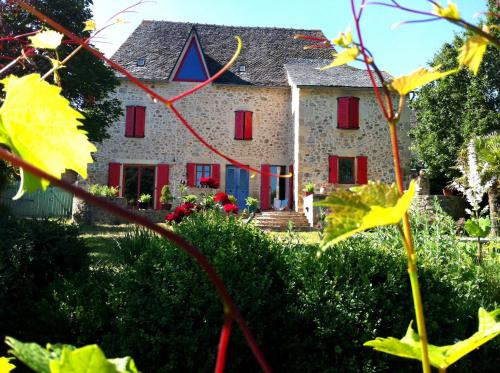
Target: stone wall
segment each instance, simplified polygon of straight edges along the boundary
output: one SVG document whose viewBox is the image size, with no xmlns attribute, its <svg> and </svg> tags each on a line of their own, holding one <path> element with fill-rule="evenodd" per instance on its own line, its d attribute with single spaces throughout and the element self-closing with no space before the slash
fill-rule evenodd
<svg viewBox="0 0 500 373">
<path fill-rule="evenodd" d="M 235 86 L 210 85 L 202 90 L 176 103 L 176 107 L 199 134 L 215 147 L 231 157 L 247 165 L 260 169 L 261 164 L 288 165 L 292 163 L 291 146 L 292 142 L 290 92 L 289 88 L 266 88 Z M 95 158 L 96 162 L 89 167 L 89 183 L 107 184 L 108 163 L 136 164 L 147 165 L 170 164 L 170 182 L 173 195 L 178 196 L 178 182 L 186 180 L 186 163 L 217 163 L 221 165 L 221 190 L 225 185 L 225 166 L 230 163 L 215 155 L 194 138 L 169 109 L 162 104 L 153 102 L 147 95 L 127 81 L 123 81 L 117 92 L 117 98 L 122 101 L 124 108 L 129 105 L 146 106 L 146 119 L 145 138 L 128 138 L 124 137 L 125 125 L 125 115 L 112 125 L 109 131 L 111 137 L 99 145 Z M 253 112 L 253 141 L 234 140 L 235 110 L 248 110 Z M 165 97 L 172 97 L 194 86 L 192 83 L 171 82 L 147 84 Z M 250 195 L 260 199 L 260 177 L 250 177 Z M 196 188 L 189 188 L 188 193 L 197 194 L 203 191 Z"/>
<path fill-rule="evenodd" d="M 295 147 L 294 151 L 295 169 L 295 197 L 299 202 L 299 210 L 302 206 L 303 186 L 310 181 L 318 186 L 325 185 L 326 192 L 334 186 L 328 185 L 329 163 L 329 155 L 352 157 L 363 155 L 368 157 L 368 180 L 381 180 L 385 182 L 394 182 L 394 176 L 390 137 L 388 127 L 378 106 L 372 89 L 312 88 L 301 88 L 293 87 L 292 91 L 293 111 L 296 115 L 294 125 L 294 133 Z M 337 97 L 352 96 L 359 97 L 359 129 L 337 129 Z M 408 172 L 410 156 L 408 131 L 410 127 L 410 111 L 406 110 L 398 126 L 400 150 L 405 172 Z"/>
</svg>

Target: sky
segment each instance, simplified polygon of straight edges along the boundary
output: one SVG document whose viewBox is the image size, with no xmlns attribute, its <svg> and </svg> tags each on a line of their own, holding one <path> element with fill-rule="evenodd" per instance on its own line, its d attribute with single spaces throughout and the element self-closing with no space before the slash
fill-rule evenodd
<svg viewBox="0 0 500 373">
<path fill-rule="evenodd" d="M 134 12 L 122 14 L 118 17 L 125 22 L 116 24 L 102 32 L 96 45 L 109 57 L 143 20 L 161 20 L 243 26 L 258 26 L 306 29 L 321 29 L 328 38 L 333 38 L 350 25 L 354 28 L 349 0 L 168 0 L 147 1 L 134 8 Z M 394 29 L 390 27 L 401 21 L 416 19 L 414 15 L 389 8 L 371 5 L 365 9 L 361 26 L 366 47 L 372 52 L 379 67 L 395 76 L 406 74 L 426 64 L 438 50 L 443 43 L 452 40 L 454 33 L 461 31 L 458 27 L 444 21 L 410 24 L 402 25 Z M 139 0 L 94 0 L 93 11 L 98 28 L 104 26 L 109 17 L 135 3 Z M 455 0 L 462 17 L 468 21 L 475 23 L 479 21 L 477 13 L 486 11 L 486 0 Z M 427 10 L 431 8 L 426 0 L 399 0 L 400 4 Z M 446 0 L 440 0 L 444 6 Z"/>
</svg>

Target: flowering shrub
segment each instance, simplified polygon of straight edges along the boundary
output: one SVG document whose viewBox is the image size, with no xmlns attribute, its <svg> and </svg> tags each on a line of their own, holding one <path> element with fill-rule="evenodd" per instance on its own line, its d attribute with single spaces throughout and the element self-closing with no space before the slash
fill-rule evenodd
<svg viewBox="0 0 500 373">
<path fill-rule="evenodd" d="M 218 211 L 222 210 L 229 214 L 236 214 L 239 212 L 235 197 L 222 192 L 213 195 L 209 195 L 203 198 L 200 203 L 190 202 L 185 202 L 174 209 L 174 212 L 167 215 L 165 219 L 167 223 L 179 223 L 186 217 L 197 211 L 218 210 Z"/>
<path fill-rule="evenodd" d="M 200 179 L 200 183 L 202 187 L 217 189 L 219 186 L 219 181 L 216 179 L 212 177 L 205 177 Z"/>
</svg>

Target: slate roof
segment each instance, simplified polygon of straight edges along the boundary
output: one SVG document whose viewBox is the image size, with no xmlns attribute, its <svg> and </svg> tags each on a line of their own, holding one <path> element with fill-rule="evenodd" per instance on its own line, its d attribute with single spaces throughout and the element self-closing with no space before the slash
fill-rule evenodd
<svg viewBox="0 0 500 373">
<path fill-rule="evenodd" d="M 330 58 L 332 50 L 314 49 L 305 50 L 302 48 L 312 42 L 292 39 L 294 34 L 304 34 L 319 37 L 324 37 L 321 30 L 306 30 L 279 28 L 253 27 L 240 27 L 161 21 L 143 21 L 113 56 L 112 59 L 122 65 L 137 77 L 144 80 L 167 81 L 193 26 L 198 34 L 209 72 L 212 75 L 221 69 L 231 58 L 236 48 L 235 36 L 241 36 L 243 44 L 243 48 L 239 58 L 230 70 L 218 79 L 215 83 L 226 84 L 235 84 L 265 86 L 288 86 L 287 75 L 284 68 L 284 64 L 291 59 L 302 58 Z M 143 57 L 146 61 L 144 67 L 138 67 L 136 61 Z M 246 73 L 238 73 L 238 65 L 245 65 Z"/>
<path fill-rule="evenodd" d="M 366 70 L 344 65 L 321 71 L 320 68 L 329 65 L 333 59 L 326 60 L 316 59 L 296 59 L 285 64 L 285 68 L 292 84 L 299 86 L 343 87 L 366 88 L 373 87 Z M 391 75 L 387 73 L 383 72 L 384 77 L 389 81 L 391 79 Z M 380 82 L 377 78 L 377 82 L 380 87 Z"/>
</svg>

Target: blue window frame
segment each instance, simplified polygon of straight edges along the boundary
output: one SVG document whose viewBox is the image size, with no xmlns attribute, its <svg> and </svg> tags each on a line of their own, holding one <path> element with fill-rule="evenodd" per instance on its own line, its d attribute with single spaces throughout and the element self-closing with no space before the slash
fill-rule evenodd
<svg viewBox="0 0 500 373">
<path fill-rule="evenodd" d="M 201 183 L 200 182 L 201 178 L 207 178 L 212 176 L 212 169 L 211 165 L 197 164 L 196 167 L 196 173 L 195 184 L 197 187 L 201 187 Z"/>
</svg>

